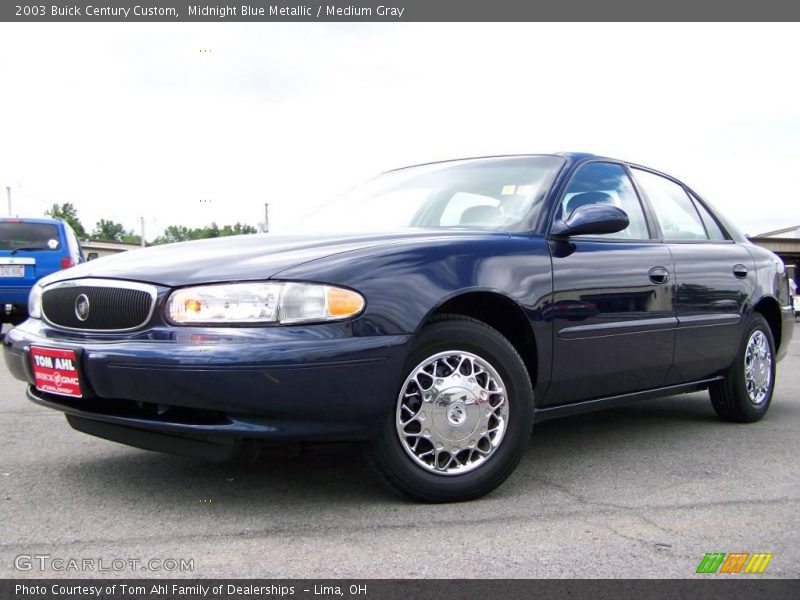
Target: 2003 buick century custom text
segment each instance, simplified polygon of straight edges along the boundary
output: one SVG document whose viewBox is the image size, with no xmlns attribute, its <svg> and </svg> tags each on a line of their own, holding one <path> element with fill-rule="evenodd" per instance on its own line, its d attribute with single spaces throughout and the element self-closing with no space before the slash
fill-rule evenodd
<svg viewBox="0 0 800 600">
<path fill-rule="evenodd" d="M 772 398 L 776 364 L 786 353 L 794 322 L 784 266 L 774 254 L 754 246 L 686 185 L 659 172 L 624 162 L 580 153 L 464 159 L 390 171 L 319 209 L 304 225 L 304 235 L 255 235 L 185 243 L 135 251 L 88 263 L 44 278 L 31 292 L 28 320 L 6 334 L 3 355 L 14 376 L 29 383 L 30 400 L 64 412 L 76 430 L 143 448 L 222 459 L 264 441 L 363 440 L 385 479 L 404 494 L 425 501 L 452 501 L 480 497 L 503 482 L 520 460 L 535 421 L 667 394 L 708 389 L 714 409 L 723 420 L 753 423 L 765 414 Z"/>
</svg>

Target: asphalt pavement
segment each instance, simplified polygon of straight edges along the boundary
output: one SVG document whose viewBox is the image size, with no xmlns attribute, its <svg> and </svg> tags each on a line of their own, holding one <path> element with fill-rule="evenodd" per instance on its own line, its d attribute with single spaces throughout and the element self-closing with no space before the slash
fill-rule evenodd
<svg viewBox="0 0 800 600">
<path fill-rule="evenodd" d="M 0 577 L 159 577 L 370 578 L 695 577 L 695 569 L 707 552 L 768 552 L 774 555 L 763 577 L 799 577 L 800 568 L 800 326 L 787 359 L 779 364 L 776 394 L 767 416 L 758 424 L 742 425 L 718 422 L 705 392 L 643 402 L 634 406 L 546 422 L 535 428 L 526 456 L 511 478 L 490 496 L 469 503 L 429 506 L 394 497 L 377 483 L 354 445 L 319 448 L 298 457 L 215 464 L 137 450 L 74 432 L 59 413 L 32 404 L 24 398 L 24 386 L 0 368 Z M 93 571 L 74 570 L 71 561 L 93 560 Z M 181 558 L 194 571 L 164 570 L 179 567 Z"/>
</svg>

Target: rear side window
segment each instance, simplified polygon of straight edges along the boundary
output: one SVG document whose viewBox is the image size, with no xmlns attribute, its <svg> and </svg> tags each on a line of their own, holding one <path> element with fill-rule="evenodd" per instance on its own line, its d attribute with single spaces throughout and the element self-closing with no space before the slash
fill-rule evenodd
<svg viewBox="0 0 800 600">
<path fill-rule="evenodd" d="M 82 248 L 73 230 L 67 225 L 65 225 L 64 229 L 66 236 L 67 243 L 69 250 L 71 256 L 76 259 L 80 258 L 82 261 L 83 255 Z"/>
<path fill-rule="evenodd" d="M 664 239 L 669 240 L 708 240 L 706 230 L 694 205 L 682 186 L 668 179 L 653 173 L 634 168 L 632 171 L 637 182 L 643 190 L 652 206 L 661 227 Z"/>
<path fill-rule="evenodd" d="M 692 195 L 696 208 L 700 215 L 707 232 L 709 239 L 713 241 L 723 241 L 727 239 L 726 235 L 711 214 L 699 201 L 696 197 Z"/>
<path fill-rule="evenodd" d="M 577 207 L 589 204 L 609 204 L 624 210 L 630 221 L 629 226 L 623 231 L 611 234 L 587 236 L 615 239 L 645 240 L 650 238 L 643 210 L 635 190 L 625 170 L 621 165 L 612 163 L 590 163 L 580 168 L 570 182 L 561 202 L 561 218 L 567 219 Z"/>
<path fill-rule="evenodd" d="M 17 250 L 21 249 L 43 251 L 57 251 L 61 245 L 57 227 L 52 224 L 30 223 L 0 222 L 0 250 Z"/>
</svg>

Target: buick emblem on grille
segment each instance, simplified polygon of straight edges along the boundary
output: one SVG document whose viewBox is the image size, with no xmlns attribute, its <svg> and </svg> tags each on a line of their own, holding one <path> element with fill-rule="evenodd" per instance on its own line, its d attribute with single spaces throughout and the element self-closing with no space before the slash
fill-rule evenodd
<svg viewBox="0 0 800 600">
<path fill-rule="evenodd" d="M 156 287 L 148 284 L 125 281 L 86 278 L 61 282 L 49 285 L 42 291 L 42 316 L 55 327 L 68 330 L 108 332 L 129 331 L 145 326 L 152 316 L 158 294 Z"/>
<path fill-rule="evenodd" d="M 76 299 L 75 304 L 75 314 L 78 319 L 83 322 L 87 320 L 89 315 L 90 309 L 90 305 L 88 297 L 84 294 L 80 294 Z"/>
</svg>

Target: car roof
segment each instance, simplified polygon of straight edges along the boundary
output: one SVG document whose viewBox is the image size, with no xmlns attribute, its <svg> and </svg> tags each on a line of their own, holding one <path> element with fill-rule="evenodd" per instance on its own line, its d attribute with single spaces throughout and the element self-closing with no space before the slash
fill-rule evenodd
<svg viewBox="0 0 800 600">
<path fill-rule="evenodd" d="M 544 156 L 553 156 L 562 158 L 567 160 L 569 167 L 584 161 L 593 160 L 609 161 L 619 163 L 623 163 L 633 167 L 645 169 L 674 180 L 684 185 L 680 180 L 669 174 L 654 168 L 631 161 L 586 152 L 570 151 L 560 151 L 552 153 L 524 153 L 491 155 L 464 157 L 440 160 L 414 164 L 388 170 L 383 173 L 390 173 L 418 167 L 464 161 L 500 159 L 505 158 L 518 158 Z"/>
<path fill-rule="evenodd" d="M 627 162 L 620 160 L 584 152 L 555 152 L 551 153 L 521 153 L 490 155 L 472 156 L 459 157 L 435 161 L 431 161 L 407 165 L 385 171 L 385 173 L 389 173 L 417 167 L 455 162 L 477 160 L 486 160 L 506 158 L 522 158 L 527 157 L 550 156 L 558 157 L 566 159 L 570 163 L 576 163 L 588 159 L 594 159 L 603 158 L 620 162 Z"/>
<path fill-rule="evenodd" d="M 12 217 L 0 217 L 0 223 L 19 223 L 42 224 L 49 224 L 58 225 L 64 223 L 63 219 L 43 218 Z"/>
</svg>

